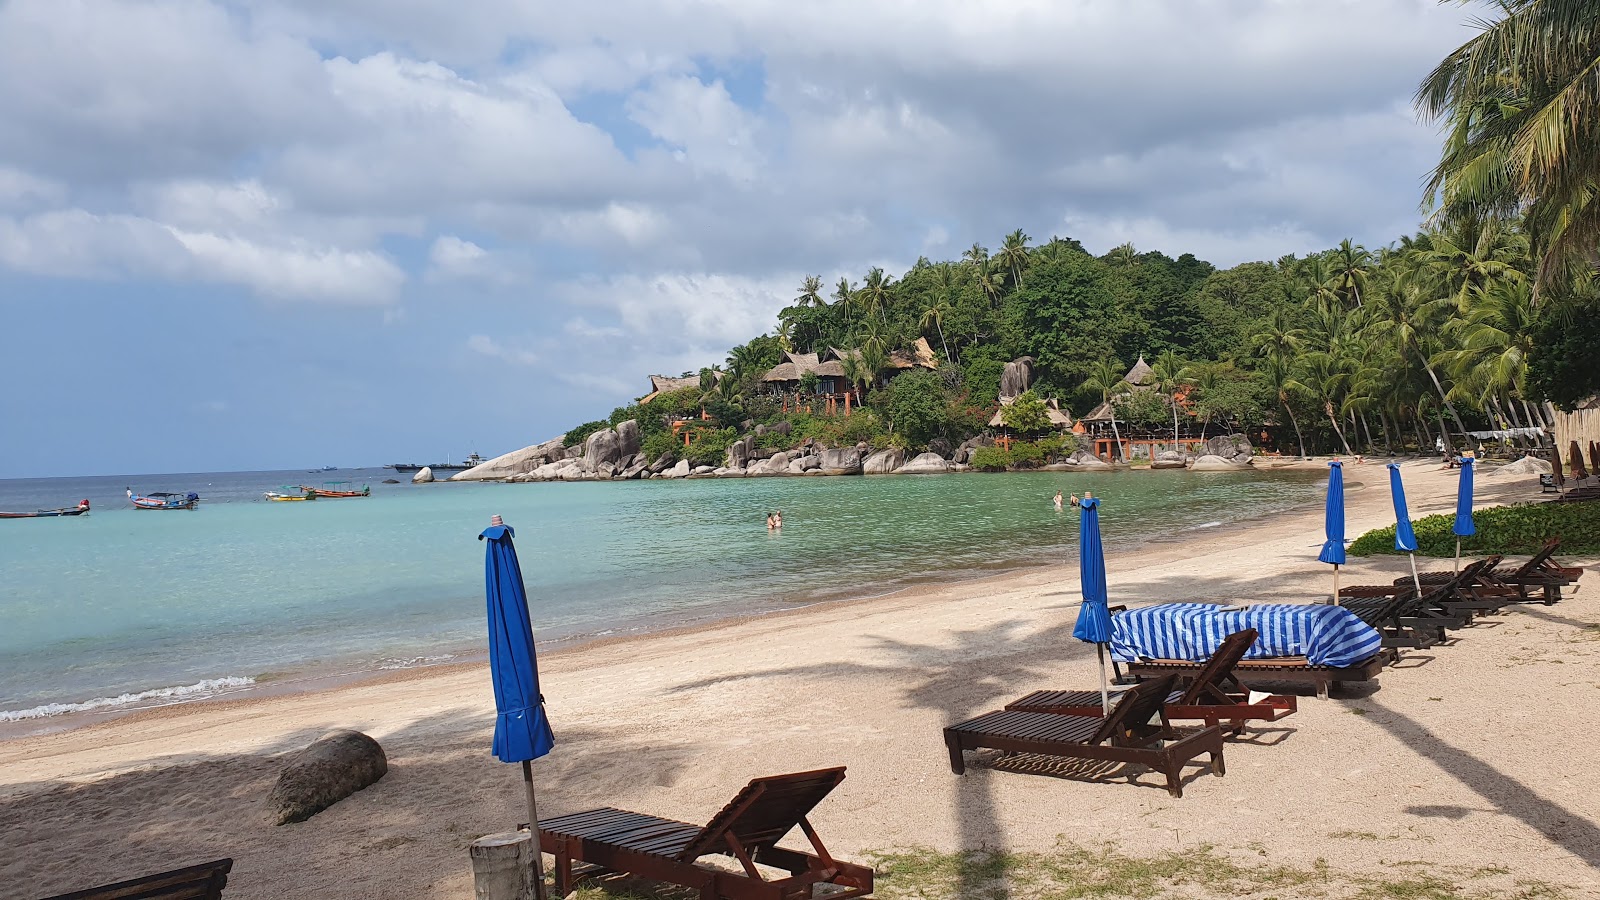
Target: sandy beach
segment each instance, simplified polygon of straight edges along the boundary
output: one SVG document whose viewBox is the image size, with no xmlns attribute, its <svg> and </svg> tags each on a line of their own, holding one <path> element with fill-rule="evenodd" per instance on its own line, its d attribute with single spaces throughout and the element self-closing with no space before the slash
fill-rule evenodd
<svg viewBox="0 0 1600 900">
<path fill-rule="evenodd" d="M 812 819 L 835 855 L 850 859 L 904 847 L 1049 851 L 1063 841 L 1142 857 L 1209 846 L 1239 864 L 1326 869 L 1332 897 L 1345 877 L 1396 869 L 1444 874 L 1468 896 L 1541 896 L 1548 885 L 1574 896 L 1600 896 L 1600 770 L 1589 764 L 1600 719 L 1600 614 L 1592 559 L 1561 557 L 1591 569 L 1578 592 L 1555 607 L 1521 606 L 1458 633 L 1452 645 L 1407 654 L 1374 685 L 1338 690 L 1329 701 L 1302 695 L 1299 713 L 1228 744 L 1225 779 L 1191 770 L 1183 799 L 1170 798 L 1155 775 L 1054 777 L 995 770 L 979 759 L 962 778 L 950 773 L 940 729 L 1037 688 L 1093 687 L 1097 679 L 1093 650 L 1070 637 L 1079 597 L 1076 567 L 1056 566 L 545 654 L 540 667 L 558 748 L 534 766 L 545 817 L 605 804 L 703 822 L 751 776 L 847 764 L 848 778 Z M 519 771 L 489 756 L 493 703 L 486 668 L 470 665 L 417 671 L 313 693 L 190 704 L 0 744 L 0 896 L 35 897 L 229 855 L 236 859 L 227 897 L 471 898 L 467 845 L 478 836 L 512 827 L 523 811 Z M 1315 562 L 1323 515 L 1319 509 L 1126 550 L 1106 534 L 1112 602 L 1133 605 L 1184 600 L 1309 601 L 1329 591 L 1329 569 Z M 391 767 L 385 779 L 302 824 L 272 827 L 262 805 L 285 756 L 334 727 L 361 729 L 383 743 Z M 1347 466 L 1349 536 L 1393 522 L 1383 465 Z M 1453 510 L 1456 476 L 1425 460 L 1405 465 L 1413 516 Z M 1387 582 L 1407 570 L 1404 557 L 1350 559 L 1345 584 Z M 1479 478 L 1480 506 L 1534 498 L 1535 478 Z"/>
</svg>

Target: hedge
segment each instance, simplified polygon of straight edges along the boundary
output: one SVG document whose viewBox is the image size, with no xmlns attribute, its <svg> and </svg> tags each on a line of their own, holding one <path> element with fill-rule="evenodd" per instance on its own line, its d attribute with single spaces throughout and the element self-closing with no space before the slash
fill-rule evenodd
<svg viewBox="0 0 1600 900">
<path fill-rule="evenodd" d="M 1562 553 L 1600 553 L 1600 501 L 1569 503 L 1540 502 L 1476 510 L 1474 517 L 1477 534 L 1462 539 L 1462 553 L 1533 554 L 1550 537 L 1560 537 Z M 1455 554 L 1454 513 L 1446 515 L 1432 515 L 1413 522 L 1420 556 L 1449 557 Z M 1349 555 L 1394 554 L 1394 525 L 1368 532 L 1349 545 Z"/>
</svg>

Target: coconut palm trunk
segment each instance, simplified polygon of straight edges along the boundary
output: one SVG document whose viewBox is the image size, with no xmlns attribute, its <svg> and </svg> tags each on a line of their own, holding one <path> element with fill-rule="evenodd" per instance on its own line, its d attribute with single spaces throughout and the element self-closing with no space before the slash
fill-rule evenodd
<svg viewBox="0 0 1600 900">
<path fill-rule="evenodd" d="M 1352 455 L 1352 452 L 1345 437 L 1344 433 L 1340 427 L 1331 402 L 1325 402 L 1325 412 L 1335 432 L 1346 455 Z"/>
<path fill-rule="evenodd" d="M 1306 458 L 1307 455 L 1302 432 L 1298 425 L 1298 422 L 1291 409 L 1288 403 L 1286 393 L 1280 391 L 1280 402 L 1283 406 L 1291 422 L 1296 434 L 1301 458 Z"/>
</svg>

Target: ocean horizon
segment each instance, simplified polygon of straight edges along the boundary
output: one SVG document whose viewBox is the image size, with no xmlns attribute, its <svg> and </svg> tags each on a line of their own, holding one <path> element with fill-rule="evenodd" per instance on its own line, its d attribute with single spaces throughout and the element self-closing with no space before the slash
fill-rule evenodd
<svg viewBox="0 0 1600 900">
<path fill-rule="evenodd" d="M 0 521 L 0 619 L 0 724 L 187 701 L 308 674 L 359 674 L 470 658 L 483 651 L 483 546 L 475 538 L 496 513 L 515 529 L 535 630 L 544 644 L 582 641 L 882 593 L 917 583 L 1067 561 L 1076 556 L 1077 515 L 1052 508 L 1055 490 L 1101 496 L 1108 550 L 1197 528 L 1212 528 L 1317 502 L 1323 478 L 1313 471 L 1192 473 L 1182 471 L 750 479 L 511 485 L 474 483 L 382 484 L 392 469 L 306 470 L 0 480 L 0 510 L 51 508 L 91 500 L 88 517 Z M 328 481 L 371 485 L 371 497 L 284 504 L 263 501 L 264 490 Z M 136 511 L 127 503 L 125 490 L 195 492 L 204 498 L 196 511 Z M 786 527 L 775 535 L 764 528 L 765 514 L 782 508 Z"/>
</svg>

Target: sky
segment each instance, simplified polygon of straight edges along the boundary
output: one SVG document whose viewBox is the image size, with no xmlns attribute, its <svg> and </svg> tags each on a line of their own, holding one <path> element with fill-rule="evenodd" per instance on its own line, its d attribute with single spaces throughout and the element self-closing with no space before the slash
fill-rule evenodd
<svg viewBox="0 0 1600 900">
<path fill-rule="evenodd" d="M 649 373 L 676 374 L 722 361 L 728 348 L 771 329 L 806 274 L 859 279 L 871 265 L 902 273 L 920 256 L 952 259 L 976 240 L 992 248 L 1019 226 L 1038 243 L 1060 234 L 1100 254 L 1121 243 L 1230 264 L 1328 248 L 1347 236 L 1374 249 L 1417 229 L 1422 180 L 1438 157 L 1438 130 L 1417 120 L 1409 99 L 1422 76 L 1469 36 L 1470 8 L 1424 0 L 1075 0 L 614 0 L 606 2 L 367 0 L 0 0 L 0 331 L 7 384 L 0 394 L 0 477 L 354 466 L 498 454 L 546 439 L 647 393 Z"/>
</svg>

